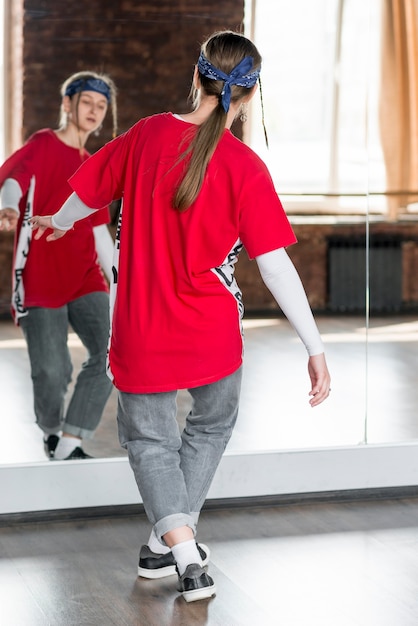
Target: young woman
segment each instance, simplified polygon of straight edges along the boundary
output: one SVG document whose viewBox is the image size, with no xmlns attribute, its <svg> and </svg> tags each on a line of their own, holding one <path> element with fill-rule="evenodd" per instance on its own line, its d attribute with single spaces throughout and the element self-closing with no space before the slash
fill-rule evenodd
<svg viewBox="0 0 418 626">
<path fill-rule="evenodd" d="M 97 259 L 110 281 L 113 242 L 108 230 L 109 214 L 107 209 L 78 224 L 61 245 L 51 245 L 31 237 L 32 230 L 29 220 L 35 211 L 39 216 L 56 212 L 72 191 L 67 180 L 89 156 L 85 144 L 90 134 L 99 130 L 110 105 L 113 111 L 114 128 L 116 123 L 116 91 L 114 83 L 108 76 L 86 71 L 72 74 L 61 87 L 62 100 L 60 125 L 57 130 L 46 128 L 34 133 L 21 148 L 9 157 L 0 169 L 1 202 L 0 229 L 16 230 L 13 270 L 12 312 L 15 320 L 21 327 L 27 342 L 30 361 L 36 420 L 44 435 L 45 452 L 49 458 L 62 459 L 84 458 L 88 456 L 81 447 L 82 439 L 93 436 L 112 388 L 111 382 L 106 374 L 106 352 L 109 334 L 108 284 Z M 67 341 L 69 323 L 87 349 L 88 356 L 77 378 L 74 392 L 65 412 L 65 397 L 73 370 Z"/>
<path fill-rule="evenodd" d="M 187 602 L 210 597 L 216 592 L 213 580 L 202 567 L 208 561 L 208 549 L 195 543 L 196 525 L 202 505 L 237 418 L 240 390 L 243 343 L 241 320 L 243 313 L 241 294 L 234 278 L 234 265 L 243 246 L 260 267 L 262 277 L 308 349 L 311 405 L 316 406 L 329 395 L 330 379 L 320 337 L 298 275 L 284 248 L 296 241 L 264 162 L 249 148 L 231 134 L 230 126 L 255 93 L 262 60 L 257 49 L 248 38 L 225 30 L 215 34 L 203 44 L 194 75 L 194 111 L 183 115 L 164 113 L 140 120 L 128 132 L 101 148 L 70 180 L 74 193 L 54 218 L 36 216 L 31 220 L 39 239 L 48 228 L 54 229 L 47 237 L 52 246 L 79 220 L 118 198 L 123 198 L 115 258 L 109 373 L 119 392 L 118 418 L 120 441 L 128 453 L 148 518 L 154 527 L 148 545 L 140 549 L 139 575 L 155 578 L 178 571 L 179 588 Z M 186 387 L 194 402 L 181 435 L 176 424 L 176 392 Z"/>
</svg>

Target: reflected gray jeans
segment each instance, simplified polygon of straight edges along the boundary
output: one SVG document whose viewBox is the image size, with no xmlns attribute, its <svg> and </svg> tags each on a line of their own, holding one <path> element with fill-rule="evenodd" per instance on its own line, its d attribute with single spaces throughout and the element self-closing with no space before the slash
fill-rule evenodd
<svg viewBox="0 0 418 626">
<path fill-rule="evenodd" d="M 29 307 L 27 316 L 20 318 L 19 322 L 27 343 L 30 362 L 34 397 L 34 407 L 37 424 L 46 435 L 61 431 L 82 438 L 91 438 L 99 422 L 106 403 L 112 390 L 112 383 L 106 373 L 106 355 L 109 336 L 109 295 L 105 292 L 94 292 L 81 297 L 62 307 L 57 308 Z M 87 350 L 87 357 L 77 378 L 73 393 L 65 413 L 65 397 L 73 370 L 70 352 L 67 344 L 69 323 Z"/>
<path fill-rule="evenodd" d="M 118 391 L 118 425 L 120 444 L 128 451 L 129 459 L 143 502 L 145 511 L 158 539 L 164 544 L 163 535 L 176 528 L 188 525 L 195 533 L 198 516 L 226 446 L 232 433 L 237 418 L 242 375 L 242 367 L 233 374 L 214 383 L 188 390 L 192 398 L 192 408 L 186 419 L 185 427 L 181 435 L 176 419 L 177 408 L 176 401 L 177 391 L 149 394 L 132 394 Z"/>
</svg>

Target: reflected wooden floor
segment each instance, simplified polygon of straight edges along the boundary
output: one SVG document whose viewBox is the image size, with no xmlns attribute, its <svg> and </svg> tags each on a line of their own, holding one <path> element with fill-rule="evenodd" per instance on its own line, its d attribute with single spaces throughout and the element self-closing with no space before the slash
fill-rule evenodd
<svg viewBox="0 0 418 626">
<path fill-rule="evenodd" d="M 187 604 L 177 593 L 175 575 L 157 582 L 136 578 L 137 556 L 140 544 L 148 540 L 149 528 L 143 516 L 83 521 L 17 524 L 0 528 L 0 623 L 5 626 L 373 626 L 416 626 L 418 619 L 418 498 L 364 502 L 324 503 L 224 510 L 204 510 L 201 517 L 198 539 L 209 545 L 211 552 L 209 571 L 216 581 L 217 593 L 211 600 Z"/>
<path fill-rule="evenodd" d="M 367 330 L 363 317 L 316 317 L 325 343 L 332 380 L 332 395 L 326 402 L 313 410 L 308 403 L 309 384 L 306 366 L 307 360 L 304 348 L 285 318 L 245 320 L 245 360 L 241 406 L 238 421 L 229 446 L 234 451 L 254 451 L 348 445 L 354 445 L 366 441 L 370 443 L 401 442 L 418 438 L 418 422 L 416 415 L 418 404 L 418 388 L 416 384 L 418 323 L 413 316 L 388 317 L 372 319 Z M 0 430 L 0 463 L 24 463 L 44 460 L 41 433 L 35 424 L 29 366 L 25 343 L 20 330 L 8 320 L 0 322 L 0 376 L 2 395 Z M 96 457 L 112 457 L 126 455 L 118 444 L 116 422 L 117 393 L 114 389 L 94 438 L 82 444 L 87 452 Z M 84 349 L 75 335 L 70 334 L 70 346 L 76 374 L 85 356 Z M 179 423 L 183 421 L 189 407 L 188 392 L 179 392 Z"/>
</svg>

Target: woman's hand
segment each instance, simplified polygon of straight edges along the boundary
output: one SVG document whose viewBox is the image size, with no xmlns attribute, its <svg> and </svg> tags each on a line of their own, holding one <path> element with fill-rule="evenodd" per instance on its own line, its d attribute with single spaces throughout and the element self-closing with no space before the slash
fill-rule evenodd
<svg viewBox="0 0 418 626">
<path fill-rule="evenodd" d="M 52 230 L 53 232 L 47 236 L 46 241 L 52 241 L 57 240 L 65 235 L 67 231 L 54 228 L 52 224 L 52 216 L 34 216 L 28 221 L 31 223 L 33 230 L 37 231 L 34 238 L 39 240 L 48 229 Z"/>
<path fill-rule="evenodd" d="M 312 387 L 309 393 L 312 397 L 309 402 L 312 407 L 316 406 L 323 402 L 328 397 L 331 390 L 330 385 L 330 375 L 327 366 L 324 353 L 309 357 L 308 366 L 308 371 L 311 381 Z"/>
<path fill-rule="evenodd" d="M 16 230 L 17 224 L 19 218 L 19 214 L 16 210 L 9 208 L 4 208 L 0 210 L 0 230 L 12 231 Z"/>
</svg>

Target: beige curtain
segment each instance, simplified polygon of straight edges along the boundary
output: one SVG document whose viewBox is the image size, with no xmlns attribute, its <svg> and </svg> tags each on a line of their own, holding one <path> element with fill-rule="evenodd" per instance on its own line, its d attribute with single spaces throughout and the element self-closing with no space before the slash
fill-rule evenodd
<svg viewBox="0 0 418 626">
<path fill-rule="evenodd" d="M 382 59 L 380 105 L 380 120 L 381 138 L 386 168 L 386 182 L 388 194 L 388 213 L 390 219 L 396 219 L 400 211 L 410 203 L 418 201 L 417 193 L 401 193 L 400 192 L 418 192 L 418 0 L 382 0 L 382 38 L 381 51 Z"/>
</svg>

